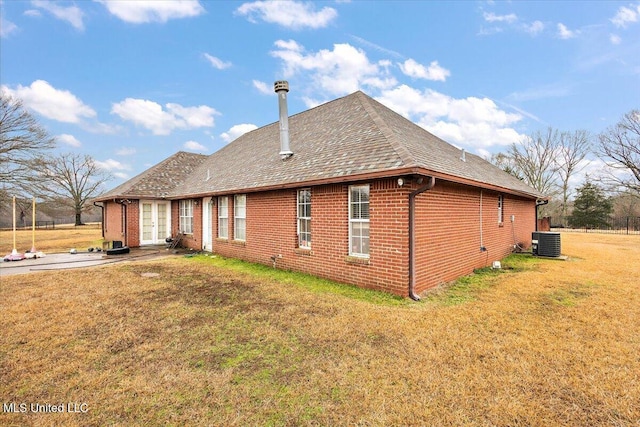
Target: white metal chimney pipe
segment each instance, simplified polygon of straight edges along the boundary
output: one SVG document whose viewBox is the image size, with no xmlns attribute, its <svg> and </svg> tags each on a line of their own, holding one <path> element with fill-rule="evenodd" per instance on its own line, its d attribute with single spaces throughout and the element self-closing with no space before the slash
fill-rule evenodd
<svg viewBox="0 0 640 427">
<path fill-rule="evenodd" d="M 279 153 L 283 160 L 293 155 L 293 153 L 290 149 L 289 140 L 288 113 L 287 100 L 287 93 L 289 90 L 289 85 L 287 81 L 276 81 L 274 84 L 274 91 L 278 94 L 279 114 L 280 142 L 281 148 Z"/>
</svg>

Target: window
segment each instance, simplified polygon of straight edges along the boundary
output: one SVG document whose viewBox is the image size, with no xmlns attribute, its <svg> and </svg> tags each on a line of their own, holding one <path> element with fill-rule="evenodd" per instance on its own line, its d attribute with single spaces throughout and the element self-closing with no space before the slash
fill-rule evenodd
<svg viewBox="0 0 640 427">
<path fill-rule="evenodd" d="M 246 195 L 234 195 L 234 239 L 243 241 L 246 240 Z"/>
<path fill-rule="evenodd" d="M 350 251 L 349 255 L 367 257 L 369 256 L 369 185 L 362 185 L 360 186 L 351 186 L 349 189 L 349 231 Z"/>
<path fill-rule="evenodd" d="M 503 199 L 503 195 L 499 195 L 498 198 L 498 223 L 503 223 L 503 205 L 504 201 Z"/>
<path fill-rule="evenodd" d="M 221 238 L 228 239 L 228 196 L 222 196 L 218 198 L 218 237 Z"/>
<path fill-rule="evenodd" d="M 311 248 L 311 189 L 303 189 L 298 191 L 297 206 L 297 218 L 298 240 L 298 244 L 300 248 Z"/>
<path fill-rule="evenodd" d="M 179 205 L 179 226 L 180 232 L 187 234 L 193 234 L 193 200 L 180 200 Z"/>
</svg>

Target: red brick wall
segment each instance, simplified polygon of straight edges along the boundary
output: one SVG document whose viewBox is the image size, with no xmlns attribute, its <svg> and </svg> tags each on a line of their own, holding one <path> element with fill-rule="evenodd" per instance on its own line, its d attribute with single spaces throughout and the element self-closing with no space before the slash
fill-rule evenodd
<svg viewBox="0 0 640 427">
<path fill-rule="evenodd" d="M 125 227 L 123 227 L 123 205 L 115 202 L 104 202 L 105 228 L 105 241 L 122 241 L 125 246 L 136 247 L 140 245 L 139 234 L 139 205 L 138 200 L 134 200 L 129 204 L 125 204 L 126 208 L 127 225 L 126 230 L 126 242 L 125 239 Z"/>
<path fill-rule="evenodd" d="M 438 181 L 435 187 L 417 197 L 416 214 L 416 290 L 419 293 L 427 289 L 452 280 L 460 276 L 471 273 L 474 269 L 492 265 L 493 261 L 502 259 L 512 251 L 514 243 L 523 243 L 526 248 L 530 245 L 531 233 L 535 227 L 535 202 L 503 194 L 503 223 L 498 223 L 498 193 L 485 190 L 478 189 L 446 182 Z M 513 214 L 514 221 L 510 222 Z M 480 221 L 482 216 L 482 228 Z"/>
<path fill-rule="evenodd" d="M 297 248 L 296 189 L 247 194 L 246 242 L 235 241 L 233 233 L 234 221 L 233 196 L 229 195 L 229 239 L 217 239 L 217 199 L 213 211 L 213 250 L 221 255 L 269 265 L 273 263 L 271 256 L 282 255 L 275 260 L 278 268 L 301 271 L 342 282 L 404 295 L 408 295 L 408 194 L 417 187 L 416 183 L 399 188 L 395 179 L 370 181 L 370 256 L 368 260 L 349 256 L 348 229 L 348 184 L 337 184 L 312 187 L 312 250 Z M 480 189 L 438 181 L 435 188 L 417 196 L 416 223 L 416 292 L 420 293 L 426 289 L 454 279 L 502 258 L 511 252 L 515 233 L 517 242 L 528 242 L 535 225 L 535 202 L 504 195 L 503 224 L 498 224 L 498 193 L 482 190 L 482 245 L 487 249 L 481 252 L 480 231 Z M 184 240 L 186 246 L 199 250 L 202 245 L 202 199 L 194 208 L 194 234 Z M 176 234 L 178 227 L 178 200 L 172 203 L 172 226 Z M 515 222 L 510 221 L 510 215 L 515 215 Z"/>
<path fill-rule="evenodd" d="M 127 240 L 124 244 L 132 247 L 136 247 L 140 246 L 140 207 L 139 200 L 132 200 L 130 204 L 127 204 L 127 220 L 129 225 L 127 229 Z"/>
<path fill-rule="evenodd" d="M 349 256 L 348 185 L 327 185 L 312 188 L 312 250 L 297 248 L 296 190 L 286 190 L 247 194 L 247 231 L 246 242 L 233 241 L 233 197 L 229 197 L 229 240 L 214 239 L 214 251 L 225 256 L 271 265 L 273 255 L 283 255 L 275 261 L 279 268 L 302 271 L 341 282 L 402 294 L 406 293 L 408 268 L 407 247 L 408 189 L 402 190 L 400 197 L 395 180 L 370 182 L 370 257 L 368 261 Z M 217 211 L 212 225 L 217 235 Z"/>
<path fill-rule="evenodd" d="M 193 212 L 193 233 L 183 236 L 181 243 L 181 246 L 197 250 L 202 250 L 202 199 L 194 199 Z M 172 236 L 176 236 L 179 231 L 179 201 L 171 201 L 171 230 Z"/>
</svg>

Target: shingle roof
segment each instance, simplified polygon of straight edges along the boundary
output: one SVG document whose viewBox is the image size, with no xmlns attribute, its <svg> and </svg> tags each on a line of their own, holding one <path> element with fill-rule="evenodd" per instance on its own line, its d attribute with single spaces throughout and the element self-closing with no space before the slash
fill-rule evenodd
<svg viewBox="0 0 640 427">
<path fill-rule="evenodd" d="M 295 155 L 283 161 L 280 157 L 279 123 L 276 122 L 245 134 L 210 156 L 169 194 L 175 198 L 293 186 L 336 181 L 355 180 L 374 175 L 391 176 L 411 171 L 433 174 L 446 179 L 486 187 L 503 189 L 530 197 L 544 197 L 534 189 L 481 158 L 468 153 L 464 162 L 460 160 L 461 151 L 359 91 L 352 94 L 289 117 L 290 146 Z"/>
<path fill-rule="evenodd" d="M 117 198 L 129 198 L 133 199 L 150 198 L 165 198 L 194 171 L 195 168 L 208 158 L 208 156 L 180 151 L 117 187 L 98 197 L 96 201 L 107 200 Z"/>
</svg>

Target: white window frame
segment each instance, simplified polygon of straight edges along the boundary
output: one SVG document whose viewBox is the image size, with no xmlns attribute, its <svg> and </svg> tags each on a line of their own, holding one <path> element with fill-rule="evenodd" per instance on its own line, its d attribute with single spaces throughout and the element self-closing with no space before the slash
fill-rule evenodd
<svg viewBox="0 0 640 427">
<path fill-rule="evenodd" d="M 225 239 L 229 239 L 229 221 L 228 223 L 229 215 L 229 203 L 228 196 L 219 196 L 218 199 L 218 238 Z"/>
<path fill-rule="evenodd" d="M 503 195 L 498 195 L 498 223 L 501 224 L 503 223 L 503 213 L 504 203 L 504 199 Z"/>
<path fill-rule="evenodd" d="M 246 241 L 246 194 L 234 195 L 234 240 L 241 241 Z"/>
<path fill-rule="evenodd" d="M 193 206 L 194 204 L 192 199 L 186 200 L 179 200 L 179 229 L 181 233 L 186 234 L 193 234 Z"/>
<path fill-rule="evenodd" d="M 369 258 L 370 246 L 370 230 L 369 226 L 370 208 L 370 186 L 366 184 L 364 185 L 357 185 L 349 186 L 349 255 L 357 257 Z M 352 197 L 354 190 L 366 190 L 367 200 L 365 201 L 360 200 L 354 201 Z M 367 235 L 365 238 L 361 233 L 357 236 L 354 232 L 356 227 L 360 228 L 366 223 Z M 364 241 L 366 240 L 366 251 L 363 250 L 365 246 Z M 356 246 L 360 248 L 360 251 L 356 250 Z"/>
<path fill-rule="evenodd" d="M 298 190 L 297 195 L 297 224 L 298 246 L 305 249 L 311 249 L 311 189 L 308 188 Z"/>
</svg>

